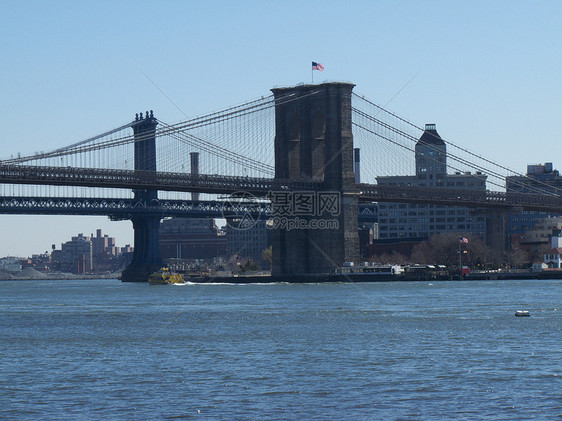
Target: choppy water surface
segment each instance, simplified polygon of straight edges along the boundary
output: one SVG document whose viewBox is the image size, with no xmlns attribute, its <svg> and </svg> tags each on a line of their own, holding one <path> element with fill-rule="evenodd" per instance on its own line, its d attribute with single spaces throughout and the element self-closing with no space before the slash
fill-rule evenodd
<svg viewBox="0 0 562 421">
<path fill-rule="evenodd" d="M 562 415 L 562 281 L 432 282 L 315 285 L 311 284 L 150 286 L 145 284 L 125 284 L 115 280 L 0 282 L 0 419 L 291 419 L 405 419 L 480 418 L 505 419 L 554 418 Z M 513 317 L 515 310 L 530 310 L 530 318 Z"/>
</svg>

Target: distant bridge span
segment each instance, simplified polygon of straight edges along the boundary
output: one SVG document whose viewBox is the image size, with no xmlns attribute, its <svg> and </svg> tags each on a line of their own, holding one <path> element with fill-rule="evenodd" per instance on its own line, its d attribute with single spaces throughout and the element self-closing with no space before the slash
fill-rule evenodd
<svg viewBox="0 0 562 421">
<path fill-rule="evenodd" d="M 153 203 L 131 198 L 96 198 L 17 196 L 0 198 L 0 214 L 30 215 L 69 215 L 108 216 L 114 220 L 130 219 L 136 215 L 153 215 L 160 218 L 171 217 L 194 218 L 216 218 L 235 217 L 247 214 L 251 214 L 255 218 L 266 219 L 271 217 L 272 210 L 271 203 L 267 201 L 253 202 L 243 202 L 224 200 L 182 200 L 156 199 Z M 378 216 L 376 207 L 369 203 L 363 203 L 358 205 L 358 220 L 362 222 L 378 222 Z"/>
<path fill-rule="evenodd" d="M 0 183 L 11 184 L 74 186 L 127 189 L 136 190 L 140 189 L 181 192 L 191 192 L 217 194 L 232 194 L 243 191 L 262 198 L 272 191 L 322 191 L 322 184 L 296 180 L 234 176 L 158 172 L 142 170 L 121 170 L 62 167 L 48 167 L 15 165 L 0 165 Z M 377 201 L 382 202 L 399 202 L 471 207 L 476 208 L 515 209 L 556 213 L 562 213 L 562 197 L 555 195 L 520 193 L 447 188 L 365 184 L 356 184 L 356 193 L 361 202 Z"/>
<path fill-rule="evenodd" d="M 398 178 L 396 184 L 407 183 L 418 184 L 447 177 L 447 157 L 455 162 L 454 171 L 463 171 L 467 166 L 476 170 L 481 183 L 464 185 L 484 188 L 486 164 L 500 168 L 488 172 L 499 180 L 493 184 L 502 188 L 508 169 L 458 146 L 461 155 L 446 153 L 443 141 L 434 129 L 423 130 L 367 100 L 361 99 L 365 111 L 352 104 L 354 84 L 338 82 L 272 89 L 274 95 L 174 125 L 166 125 L 155 118 L 152 112 L 138 115 L 129 125 L 51 152 L 0 161 L 0 185 L 69 186 L 91 191 L 85 196 L 97 196 L 95 189 L 120 189 L 110 194 L 124 198 L 110 199 L 99 197 L 0 197 L 0 213 L 33 214 L 107 215 L 115 219 L 130 219 L 133 225 L 135 250 L 133 260 L 123 273 L 122 279 L 128 281 L 144 280 L 163 264 L 159 248 L 159 227 L 162 216 L 217 217 L 229 203 L 210 202 L 205 205 L 157 198 L 159 191 L 190 193 L 197 200 L 199 193 L 227 196 L 242 200 L 248 194 L 264 199 L 272 192 L 279 210 L 292 211 L 299 205 L 304 222 L 313 228 L 322 207 L 312 194 L 290 195 L 291 192 L 338 193 L 339 205 L 330 216 L 338 224 L 336 229 L 276 229 L 272 230 L 273 258 L 272 272 L 275 276 L 332 273 L 335 266 L 359 260 L 358 220 L 361 216 L 376 219 L 377 202 L 397 202 L 485 209 L 485 240 L 490 246 L 504 250 L 507 243 L 507 214 L 513 210 L 543 211 L 552 214 L 562 214 L 562 198 L 538 188 L 534 194 L 422 186 L 360 184 L 360 154 L 355 152 L 354 136 L 369 152 L 368 159 L 378 156 L 394 161 L 399 155 L 387 152 L 387 146 L 414 154 L 416 166 L 424 170 L 420 177 Z M 5 188 L 22 196 L 34 189 Z M 201 166 L 207 174 L 200 174 L 199 153 L 204 152 L 205 163 Z M 408 168 L 392 168 L 392 174 L 408 172 Z M 428 225 L 428 232 L 440 232 L 439 227 Z M 133 128 L 133 135 L 120 132 L 127 127 Z M 481 236 L 480 226 L 469 231 Z M 267 199 L 258 201 L 263 208 L 268 206 Z M 369 174 L 369 181 L 383 174 Z M 399 158 L 391 166 L 407 162 Z M 465 154 L 471 155 L 473 162 L 464 159 Z M 268 142 L 264 139 L 273 139 L 273 149 Z M 376 118 L 382 111 L 385 119 Z M 165 129 L 156 129 L 161 122 Z"/>
<path fill-rule="evenodd" d="M 129 219 L 135 215 L 153 215 L 161 218 L 168 217 L 197 217 L 201 218 L 208 217 L 221 218 L 228 215 L 245 213 L 258 214 L 270 212 L 270 204 L 265 202 L 255 203 L 241 203 L 226 201 L 205 201 L 156 199 L 151 203 L 141 200 L 130 198 L 86 198 L 64 197 L 31 197 L 8 197 L 0 198 L 0 214 L 68 215 L 108 216 L 114 220 Z"/>
<path fill-rule="evenodd" d="M 456 189 L 436 187 L 425 187 L 384 185 L 358 184 L 359 196 L 359 201 L 370 201 L 412 203 L 426 203 L 453 206 L 475 207 L 479 208 L 512 209 L 556 213 L 562 213 L 562 197 L 555 195 L 520 193 L 463 189 Z"/>
<path fill-rule="evenodd" d="M 127 189 L 132 190 L 152 190 L 220 194 L 230 194 L 243 191 L 258 196 L 264 196 L 271 191 L 289 190 L 298 191 L 316 191 L 321 186 L 317 183 L 267 178 L 261 178 L 238 176 L 232 176 L 158 172 L 146 170 L 126 170 L 59 167 L 26 166 L 20 165 L 0 165 L 0 183 L 13 184 L 72 186 Z"/>
</svg>

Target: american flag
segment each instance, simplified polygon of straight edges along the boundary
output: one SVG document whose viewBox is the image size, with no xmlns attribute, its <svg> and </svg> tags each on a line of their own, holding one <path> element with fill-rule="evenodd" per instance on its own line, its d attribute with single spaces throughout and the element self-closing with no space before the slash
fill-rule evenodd
<svg viewBox="0 0 562 421">
<path fill-rule="evenodd" d="M 312 70 L 324 71 L 324 67 L 321 63 L 313 62 L 312 63 Z"/>
<path fill-rule="evenodd" d="M 464 243 L 467 244 L 469 242 L 467 238 L 461 237 L 460 238 L 460 243 Z"/>
</svg>

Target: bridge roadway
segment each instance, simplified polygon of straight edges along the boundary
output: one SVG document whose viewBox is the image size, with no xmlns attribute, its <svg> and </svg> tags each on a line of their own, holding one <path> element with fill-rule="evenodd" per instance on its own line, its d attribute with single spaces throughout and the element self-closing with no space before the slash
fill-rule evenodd
<svg viewBox="0 0 562 421">
<path fill-rule="evenodd" d="M 321 191 L 321 184 L 302 181 L 215 175 L 199 175 L 145 171 L 75 168 L 71 167 L 48 167 L 13 165 L 0 165 L 0 183 L 17 184 L 100 187 L 105 188 L 137 189 L 224 194 L 231 194 L 243 191 L 262 198 L 272 191 Z M 562 197 L 557 195 L 548 195 L 445 188 L 363 184 L 358 184 L 356 192 L 361 202 L 379 201 L 387 202 L 426 203 L 440 205 L 510 209 L 514 208 L 523 210 L 562 213 Z"/>
<path fill-rule="evenodd" d="M 358 184 L 357 186 L 360 201 L 372 201 L 387 202 L 432 204 L 478 208 L 512 209 L 556 213 L 562 213 L 562 196 L 509 192 L 503 192 L 484 190 L 456 189 L 434 187 Z"/>
<path fill-rule="evenodd" d="M 262 201 L 258 202 L 240 202 L 224 200 L 199 201 L 158 199 L 151 203 L 129 198 L 82 198 L 60 197 L 14 197 L 0 197 L 0 214 L 68 215 L 108 216 L 112 219 L 117 220 L 131 219 L 134 215 L 145 215 L 150 214 L 162 218 L 166 217 L 221 218 L 249 214 L 258 219 L 265 219 L 271 217 L 271 203 Z M 370 203 L 359 204 L 358 213 L 359 222 L 378 222 L 378 212 L 377 207 Z"/>
<path fill-rule="evenodd" d="M 0 214 L 73 215 L 108 216 L 114 220 L 129 219 L 135 215 L 152 215 L 162 217 L 208 217 L 221 218 L 225 215 L 233 215 L 248 213 L 256 216 L 270 212 L 270 204 L 261 202 L 255 203 L 240 203 L 225 201 L 200 201 L 156 199 L 150 203 L 140 200 L 129 198 L 84 198 L 62 197 L 30 197 L 6 197 L 0 198 Z"/>
<path fill-rule="evenodd" d="M 246 192 L 261 197 L 266 196 L 268 192 L 285 190 L 304 191 L 311 191 L 318 190 L 318 184 L 310 182 L 303 182 L 291 180 L 282 180 L 270 178 L 257 178 L 238 176 L 206 175 L 195 175 L 183 173 L 156 172 L 152 171 L 130 170 L 94 169 L 86 168 L 27 166 L 13 165 L 0 165 L 0 183 L 15 184 L 99 187 L 104 188 L 117 188 L 134 190 L 138 189 L 184 192 L 193 192 L 217 194 L 232 194 L 238 192 Z"/>
</svg>

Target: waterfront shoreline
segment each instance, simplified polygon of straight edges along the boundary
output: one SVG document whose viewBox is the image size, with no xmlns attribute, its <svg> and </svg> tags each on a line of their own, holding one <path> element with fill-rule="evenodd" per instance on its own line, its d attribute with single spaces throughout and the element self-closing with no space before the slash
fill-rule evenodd
<svg viewBox="0 0 562 421">
<path fill-rule="evenodd" d="M 353 283 L 376 282 L 398 282 L 421 281 L 465 281 L 488 280 L 529 280 L 562 279 L 562 271 L 550 272 L 506 272 L 492 272 L 468 274 L 462 277 L 455 275 L 449 275 L 445 276 L 430 274 L 420 274 L 416 273 L 395 275 L 389 274 L 378 274 L 358 273 L 323 275 L 262 276 L 264 275 L 254 276 L 250 275 L 222 277 L 214 276 L 193 276 L 184 278 L 189 282 L 204 284 L 217 283 L 248 284 L 279 283 Z"/>
<path fill-rule="evenodd" d="M 58 272 L 54 273 L 44 273 L 37 271 L 38 273 L 31 274 L 21 273 L 6 273 L 4 272 L 0 273 L 0 281 L 33 281 L 56 280 L 83 280 L 106 279 L 114 279 L 118 280 L 119 274 L 114 273 L 108 274 L 87 274 L 82 275 Z"/>
<path fill-rule="evenodd" d="M 257 275 L 220 276 L 184 276 L 186 282 L 201 284 L 216 284 L 220 283 L 231 284 L 302 283 L 351 283 L 384 282 L 436 281 L 466 281 L 489 280 L 549 280 L 562 279 L 562 271 L 522 272 L 501 271 L 503 272 L 493 272 L 471 273 L 462 277 L 458 275 L 452 275 L 423 274 L 415 273 L 394 275 L 390 274 L 377 274 L 361 273 L 314 275 L 290 275 L 279 276 Z M 0 273 L 0 281 L 36 281 L 113 279 L 120 281 L 120 273 L 102 274 L 84 274 L 80 275 L 68 273 L 44 273 L 36 271 L 38 273 L 28 274 L 23 273 L 13 274 Z M 146 281 L 133 282 L 142 283 Z"/>
</svg>

